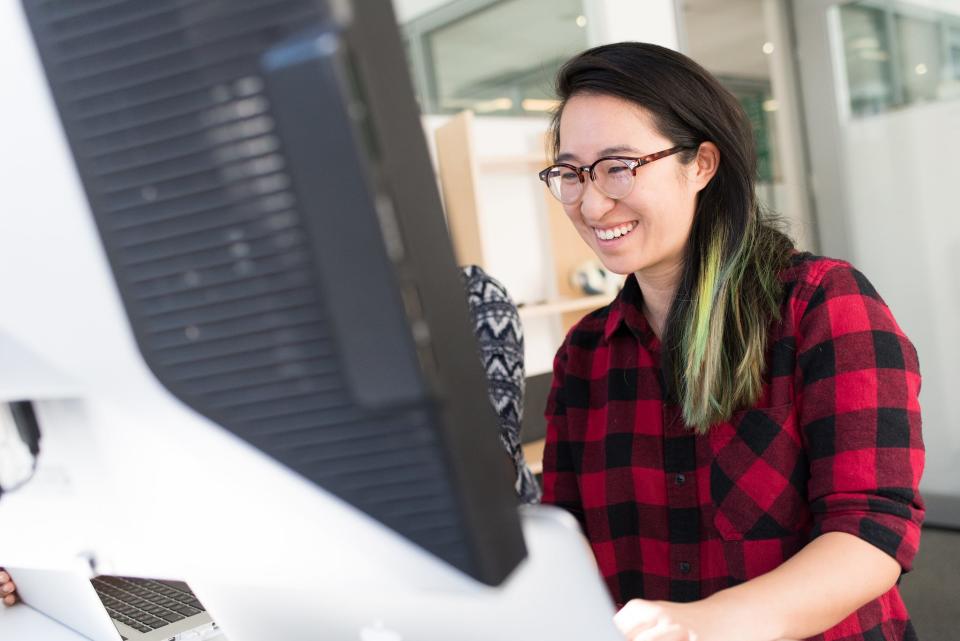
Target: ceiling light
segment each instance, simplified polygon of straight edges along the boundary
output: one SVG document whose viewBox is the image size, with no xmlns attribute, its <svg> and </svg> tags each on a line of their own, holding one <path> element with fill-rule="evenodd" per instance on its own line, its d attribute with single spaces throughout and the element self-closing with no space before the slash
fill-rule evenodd
<svg viewBox="0 0 960 641">
<path fill-rule="evenodd" d="M 926 65 L 923 63 L 919 63 L 921 64 L 916 65 L 915 70 L 916 74 L 920 75 L 924 75 L 928 73 L 928 69 Z"/>
<path fill-rule="evenodd" d="M 885 61 L 889 60 L 889 55 L 884 51 L 866 49 L 858 51 L 858 55 L 861 59 L 875 61 Z"/>
<path fill-rule="evenodd" d="M 512 109 L 513 105 L 513 101 L 509 98 L 503 97 L 474 103 L 473 107 L 476 112 L 481 113 L 487 113 L 497 111 L 504 111 Z"/>
<path fill-rule="evenodd" d="M 768 41 L 762 45 L 762 50 L 765 55 L 770 55 L 774 52 L 775 48 L 773 43 Z"/>
<path fill-rule="evenodd" d="M 849 48 L 854 49 L 880 49 L 880 42 L 875 37 L 859 37 L 861 38 L 856 38 L 849 41 Z"/>
<path fill-rule="evenodd" d="M 524 99 L 521 104 L 524 111 L 544 112 L 548 112 L 554 109 L 558 104 L 558 100 L 544 99 Z"/>
<path fill-rule="evenodd" d="M 774 112 L 778 110 L 778 102 L 774 99 L 770 99 L 763 101 L 762 106 L 763 110 L 767 112 Z"/>
<path fill-rule="evenodd" d="M 587 18 L 583 15 L 578 15 L 575 21 L 577 26 L 581 28 L 585 27 L 587 23 Z"/>
</svg>

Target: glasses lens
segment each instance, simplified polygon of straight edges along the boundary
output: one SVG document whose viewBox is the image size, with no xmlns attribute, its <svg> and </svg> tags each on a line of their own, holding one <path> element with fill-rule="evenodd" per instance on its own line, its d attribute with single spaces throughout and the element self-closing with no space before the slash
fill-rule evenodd
<svg viewBox="0 0 960 641">
<path fill-rule="evenodd" d="M 634 181 L 634 174 L 627 162 L 615 159 L 607 159 L 598 163 L 594 170 L 596 184 L 602 192 L 611 198 L 616 199 L 622 198 L 628 195 L 632 189 Z"/>
<path fill-rule="evenodd" d="M 552 194 L 560 201 L 565 204 L 569 204 L 574 202 L 579 198 L 582 191 L 582 184 L 577 173 L 568 167 L 558 166 L 553 166 L 547 173 L 547 184 Z"/>
</svg>

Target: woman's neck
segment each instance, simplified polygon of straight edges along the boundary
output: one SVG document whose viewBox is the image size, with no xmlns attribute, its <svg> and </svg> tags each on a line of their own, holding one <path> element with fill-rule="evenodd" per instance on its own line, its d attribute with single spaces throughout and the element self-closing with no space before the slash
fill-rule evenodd
<svg viewBox="0 0 960 641">
<path fill-rule="evenodd" d="M 635 273 L 643 298 L 643 311 L 647 321 L 658 338 L 662 338 L 670 308 L 681 278 L 683 266 L 681 261 L 674 265 L 644 271 Z"/>
</svg>

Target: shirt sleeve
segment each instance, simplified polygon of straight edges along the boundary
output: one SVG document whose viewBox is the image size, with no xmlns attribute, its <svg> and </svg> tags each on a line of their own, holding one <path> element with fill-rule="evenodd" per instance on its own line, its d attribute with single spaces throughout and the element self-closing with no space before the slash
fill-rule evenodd
<svg viewBox="0 0 960 641">
<path fill-rule="evenodd" d="M 516 306 L 503 285 L 477 266 L 466 266 L 461 271 L 479 353 L 486 376 L 489 399 L 499 418 L 500 443 L 512 459 L 516 473 L 514 486 L 521 503 L 537 503 L 540 499 L 540 489 L 535 477 L 524 457 L 520 436 L 525 382 L 523 328 Z"/>
<path fill-rule="evenodd" d="M 566 406 L 564 396 L 565 373 L 569 335 L 555 356 L 553 368 L 553 379 L 545 413 L 547 425 L 545 447 L 543 455 L 543 493 L 542 502 L 556 505 L 568 511 L 580 522 L 581 528 L 585 530 L 584 514 L 576 474 L 574 448 L 576 442 L 571 436 L 568 430 Z"/>
<path fill-rule="evenodd" d="M 798 416 L 810 467 L 808 495 L 815 524 L 810 538 L 832 531 L 845 532 L 865 540 L 895 558 L 906 572 L 910 569 L 918 547 L 925 507 L 917 489 L 924 465 L 919 394 L 921 381 L 916 350 L 896 323 L 889 309 L 866 278 L 848 264 L 830 267 L 812 293 L 799 324 L 797 339 L 799 386 Z"/>
</svg>

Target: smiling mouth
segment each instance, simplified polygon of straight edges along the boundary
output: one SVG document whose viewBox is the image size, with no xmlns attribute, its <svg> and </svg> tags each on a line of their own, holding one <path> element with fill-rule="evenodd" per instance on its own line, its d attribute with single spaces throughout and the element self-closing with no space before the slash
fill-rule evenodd
<svg viewBox="0 0 960 641">
<path fill-rule="evenodd" d="M 629 234 L 637 227 L 638 223 L 636 220 L 616 227 L 604 229 L 594 228 L 593 227 L 596 237 L 601 240 L 608 241 L 623 237 Z"/>
</svg>

